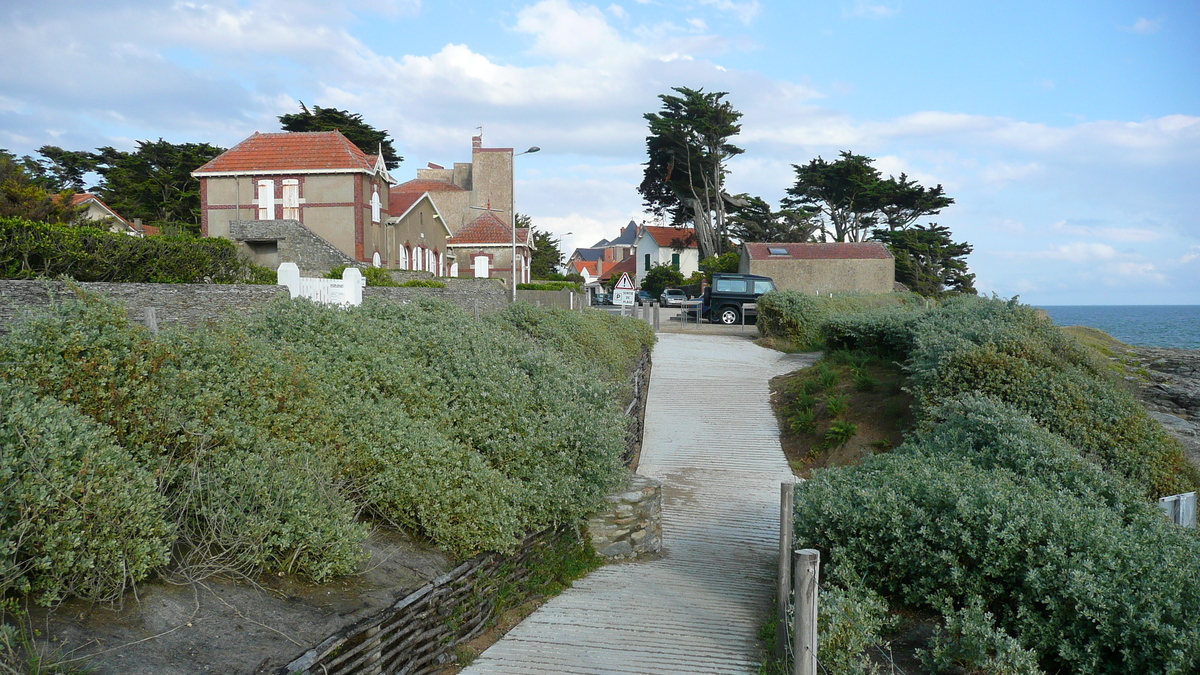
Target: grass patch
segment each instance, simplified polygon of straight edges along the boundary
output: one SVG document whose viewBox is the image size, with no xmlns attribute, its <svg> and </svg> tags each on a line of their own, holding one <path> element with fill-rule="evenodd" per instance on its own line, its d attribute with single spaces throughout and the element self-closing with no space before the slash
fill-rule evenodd
<svg viewBox="0 0 1200 675">
<path fill-rule="evenodd" d="M 911 398 L 902 388 L 903 376 L 898 365 L 863 352 L 840 350 L 831 352 L 813 366 L 772 380 L 772 403 L 779 419 L 784 450 L 795 473 L 806 478 L 812 469 L 856 463 L 863 457 L 889 450 L 903 443 L 903 433 L 912 423 L 910 408 Z M 869 380 L 871 387 L 863 386 Z"/>
</svg>

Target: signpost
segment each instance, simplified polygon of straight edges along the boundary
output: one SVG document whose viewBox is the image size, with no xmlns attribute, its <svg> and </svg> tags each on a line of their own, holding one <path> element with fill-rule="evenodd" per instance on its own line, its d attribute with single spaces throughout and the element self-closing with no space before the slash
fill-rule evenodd
<svg viewBox="0 0 1200 675">
<path fill-rule="evenodd" d="M 632 281 L 627 273 L 623 273 L 620 279 L 614 288 L 614 304 L 620 306 L 630 306 L 635 304 L 635 289 Z"/>
</svg>

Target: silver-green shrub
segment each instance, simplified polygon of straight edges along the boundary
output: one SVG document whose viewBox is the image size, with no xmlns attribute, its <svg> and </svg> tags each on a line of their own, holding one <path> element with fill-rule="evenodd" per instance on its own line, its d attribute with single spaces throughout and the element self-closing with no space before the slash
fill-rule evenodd
<svg viewBox="0 0 1200 675">
<path fill-rule="evenodd" d="M 127 318 L 124 309 L 84 292 L 19 322 L 0 342 L 0 378 L 65 402 L 110 430 L 113 438 L 153 480 L 174 528 L 176 549 L 190 572 L 252 575 L 265 571 L 298 572 L 319 581 L 355 570 L 366 531 L 363 515 L 399 525 L 461 557 L 482 550 L 510 551 L 525 535 L 556 524 L 576 522 L 619 481 L 626 423 L 617 396 L 624 375 L 654 338 L 641 322 L 518 307 L 512 318 L 478 321 L 445 302 L 424 298 L 402 306 L 371 301 L 351 310 L 282 299 L 252 317 L 233 318 L 198 329 L 168 330 L 155 337 Z"/>
<path fill-rule="evenodd" d="M 1193 608 L 1200 606 L 1200 572 L 1194 564 L 1200 545 L 1195 533 L 1167 522 L 1156 509 L 1122 481 L 1083 459 L 1069 444 L 1014 407 L 990 398 L 966 395 L 929 411 L 931 422 L 917 436 L 889 454 L 870 457 L 860 466 L 821 471 L 796 490 L 796 540 L 828 551 L 827 574 L 836 579 L 844 573 L 902 604 L 941 612 L 947 603 L 959 608 L 978 599 L 994 615 L 997 626 L 1034 653 L 1046 671 L 1093 673 L 1190 673 L 1200 668 L 1200 626 L 1195 623 Z"/>
<path fill-rule="evenodd" d="M 53 605 L 69 594 L 97 602 L 118 601 L 123 591 L 166 561 L 173 530 L 165 518 L 165 500 L 157 493 L 154 478 L 114 442 L 111 431 L 70 407 L 37 395 L 27 387 L 15 386 L 0 380 L 0 595 L 13 590 L 32 594 L 39 603 Z"/>
</svg>

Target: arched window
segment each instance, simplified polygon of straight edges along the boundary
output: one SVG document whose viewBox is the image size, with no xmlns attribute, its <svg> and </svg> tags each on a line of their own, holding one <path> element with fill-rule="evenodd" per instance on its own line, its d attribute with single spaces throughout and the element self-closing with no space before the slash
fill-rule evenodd
<svg viewBox="0 0 1200 675">
<path fill-rule="evenodd" d="M 423 269 L 424 251 L 423 247 L 419 246 L 415 246 L 413 249 L 413 264 L 412 269 L 419 271 Z"/>
<path fill-rule="evenodd" d="M 436 276 L 444 276 L 443 264 L 443 260 L 442 255 L 440 251 L 434 251 L 434 258 L 435 262 L 434 271 Z"/>
<path fill-rule="evenodd" d="M 425 269 L 436 274 L 437 269 L 435 263 L 434 251 L 431 249 L 426 249 L 426 265 Z"/>
<path fill-rule="evenodd" d="M 382 266 L 382 262 L 380 254 L 378 251 L 374 251 L 372 258 L 372 266 L 376 268 L 380 268 Z"/>
<path fill-rule="evenodd" d="M 407 270 L 409 267 L 409 259 L 407 247 L 401 244 L 398 251 L 398 268 Z"/>
</svg>

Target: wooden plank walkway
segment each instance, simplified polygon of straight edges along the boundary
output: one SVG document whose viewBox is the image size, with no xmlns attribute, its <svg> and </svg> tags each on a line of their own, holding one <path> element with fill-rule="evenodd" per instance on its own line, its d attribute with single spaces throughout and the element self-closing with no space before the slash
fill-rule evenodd
<svg viewBox="0 0 1200 675">
<path fill-rule="evenodd" d="M 477 658 L 462 674 L 715 674 L 755 672 L 759 663 L 755 632 L 768 615 L 774 588 L 778 526 L 779 483 L 792 478 L 780 447 L 777 426 L 769 404 L 768 379 L 811 363 L 807 355 L 785 355 L 758 347 L 743 337 L 660 334 L 654 357 L 639 472 L 664 483 L 664 553 L 660 558 L 607 566 L 578 581 L 560 596 L 553 598 Z"/>
</svg>

